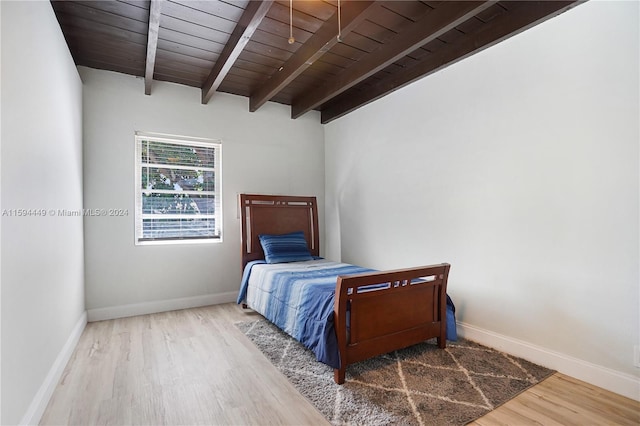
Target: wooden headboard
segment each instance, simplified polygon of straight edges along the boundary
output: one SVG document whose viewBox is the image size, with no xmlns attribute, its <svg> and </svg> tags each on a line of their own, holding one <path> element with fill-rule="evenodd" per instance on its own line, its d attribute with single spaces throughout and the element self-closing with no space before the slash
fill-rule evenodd
<svg viewBox="0 0 640 426">
<path fill-rule="evenodd" d="M 242 255 L 242 269 L 249 261 L 264 259 L 264 254 L 258 238 L 259 234 L 282 234 L 297 231 L 303 231 L 312 255 L 319 256 L 319 238 L 317 204 L 316 197 L 268 195 L 240 194 L 241 225 L 242 231 L 241 247 Z"/>
</svg>

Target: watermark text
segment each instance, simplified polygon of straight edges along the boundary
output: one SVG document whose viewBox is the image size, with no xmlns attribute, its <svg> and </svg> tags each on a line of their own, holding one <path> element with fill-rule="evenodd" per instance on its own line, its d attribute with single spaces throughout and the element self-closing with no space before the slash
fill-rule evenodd
<svg viewBox="0 0 640 426">
<path fill-rule="evenodd" d="M 17 209 L 2 209 L 2 217 L 85 217 L 110 217 L 129 216 L 129 209 L 48 209 L 28 209 L 21 208 Z"/>
</svg>

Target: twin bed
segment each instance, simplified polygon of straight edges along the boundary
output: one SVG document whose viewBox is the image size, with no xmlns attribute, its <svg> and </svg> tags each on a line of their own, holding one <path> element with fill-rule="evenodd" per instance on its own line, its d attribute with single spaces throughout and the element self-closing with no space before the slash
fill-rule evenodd
<svg viewBox="0 0 640 426">
<path fill-rule="evenodd" d="M 334 381 L 339 384 L 344 383 L 346 368 L 350 364 L 434 338 L 440 348 L 446 347 L 447 305 L 446 287 L 450 264 L 443 264 L 388 271 L 377 271 L 320 258 L 317 205 L 315 197 L 280 196 L 240 194 L 240 203 L 242 226 L 242 254 L 243 276 L 238 302 L 256 311 L 314 352 L 318 360 L 334 368 Z"/>
</svg>

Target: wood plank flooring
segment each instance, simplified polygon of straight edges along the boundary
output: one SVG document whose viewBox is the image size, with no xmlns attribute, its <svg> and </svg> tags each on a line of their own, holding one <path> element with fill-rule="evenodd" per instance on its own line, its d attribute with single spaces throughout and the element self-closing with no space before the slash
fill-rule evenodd
<svg viewBox="0 0 640 426">
<path fill-rule="evenodd" d="M 640 403 L 560 373 L 557 373 L 516 397 L 490 413 L 470 424 L 474 426 L 517 425 L 561 425 L 565 426 L 570 425 L 580 426 L 593 425 L 625 425 L 636 426 L 640 425 Z"/>
<path fill-rule="evenodd" d="M 218 305 L 93 323 L 88 324 L 41 420 L 41 425 L 125 425 L 136 424 L 159 425 L 196 424 L 219 425 L 271 424 L 290 425 L 328 425 L 327 421 L 277 370 L 249 340 L 233 324 L 237 322 L 258 319 L 259 315 L 233 304 Z M 561 374 L 556 374 L 471 424 L 478 426 L 502 425 L 640 425 L 640 403 L 620 396 Z"/>
</svg>

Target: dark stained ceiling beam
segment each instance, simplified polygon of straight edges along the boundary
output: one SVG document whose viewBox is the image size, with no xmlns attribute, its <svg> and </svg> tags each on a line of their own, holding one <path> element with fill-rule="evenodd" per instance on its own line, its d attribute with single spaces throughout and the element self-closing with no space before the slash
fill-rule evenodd
<svg viewBox="0 0 640 426">
<path fill-rule="evenodd" d="M 398 89 L 489 47 L 557 15 L 585 1 L 574 1 L 554 1 L 516 2 L 510 3 L 511 10 L 503 15 L 494 19 L 489 27 L 481 27 L 475 31 L 467 34 L 455 42 L 449 47 L 427 56 L 421 61 L 415 65 L 390 76 L 369 87 L 358 94 L 348 94 L 321 112 L 321 122 L 324 124 L 343 116 Z"/>
<path fill-rule="evenodd" d="M 334 78 L 301 98 L 294 101 L 291 108 L 292 118 L 297 118 L 350 88 L 418 48 L 431 41 L 496 3 L 495 1 L 470 1 L 468 2 L 442 2 L 440 6 L 427 14 L 389 42 L 342 72 Z"/>
<path fill-rule="evenodd" d="M 250 1 L 245 9 L 228 41 L 222 51 L 206 81 L 202 89 L 202 103 L 206 104 L 211 98 L 224 79 L 238 57 L 252 36 L 271 7 L 273 0 L 263 0 L 261 1 Z"/>
<path fill-rule="evenodd" d="M 262 85 L 250 98 L 250 111 L 254 112 L 287 86 L 292 81 L 335 45 L 338 41 L 337 37 L 338 27 L 338 16 L 337 12 L 316 31 L 314 35 L 301 46 L 291 58 Z M 371 11 L 378 7 L 375 1 L 357 1 L 345 3 L 341 10 L 341 35 L 345 36 L 359 25 L 368 15 Z"/>
<path fill-rule="evenodd" d="M 162 2 L 164 0 L 151 0 L 150 6 L 148 31 L 145 73 L 145 94 L 150 96 L 154 72 L 158 39 Z"/>
</svg>

